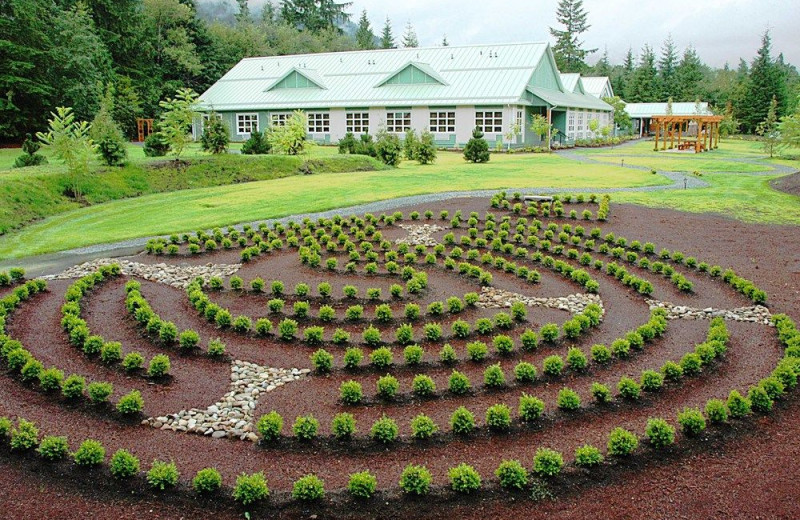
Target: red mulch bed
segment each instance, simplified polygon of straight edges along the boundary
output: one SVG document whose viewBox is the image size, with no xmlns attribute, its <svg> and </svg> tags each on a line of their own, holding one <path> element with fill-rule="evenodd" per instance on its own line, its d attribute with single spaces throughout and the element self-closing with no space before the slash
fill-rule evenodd
<svg viewBox="0 0 800 520">
<path fill-rule="evenodd" d="M 577 518 L 616 517 L 793 517 L 794 481 L 800 474 L 797 467 L 800 408 L 793 397 L 779 403 L 772 415 L 713 429 L 698 440 L 683 439 L 671 451 L 655 454 L 643 447 L 634 459 L 587 472 L 572 468 L 548 486 L 556 499 L 533 502 L 526 493 L 514 494 L 499 490 L 493 472 L 501 460 L 515 457 L 529 467 L 537 446 L 561 450 L 570 461 L 574 448 L 588 442 L 604 449 L 607 433 L 618 425 L 642 434 L 647 417 L 661 416 L 674 423 L 676 412 L 687 406 L 701 406 L 711 397 L 724 398 L 733 387 L 742 391 L 769 373 L 782 354 L 773 329 L 761 325 L 728 322 L 731 339 L 727 356 L 697 376 L 633 404 L 618 402 L 605 408 L 589 404 L 574 415 L 555 410 L 555 396 L 565 385 L 577 390 L 586 404 L 591 402 L 589 387 L 594 380 L 613 386 L 622 374 L 633 375 L 679 358 L 704 339 L 708 321 L 670 321 L 666 334 L 629 359 L 555 379 L 541 376 L 535 384 L 490 391 L 481 389 L 483 369 L 498 361 L 512 382 L 514 365 L 524 358 L 540 367 L 545 356 L 565 353 L 573 344 L 587 352 L 593 343 L 608 343 L 649 319 L 645 299 L 603 274 L 596 274 L 607 315 L 601 325 L 575 341 L 477 364 L 464 360 L 454 367 L 470 376 L 475 390 L 471 396 L 421 400 L 410 397 L 411 378 L 419 372 L 432 376 L 441 394 L 452 368 L 437 363 L 440 344 L 421 343 L 427 352 L 422 366 L 412 369 L 401 365 L 390 370 L 400 380 L 402 396 L 390 404 L 375 400 L 375 380 L 384 373 L 366 367 L 352 374 L 341 369 L 341 347 L 325 346 L 337 356 L 334 373 L 287 385 L 261 398 L 255 417 L 276 409 L 284 418 L 284 432 L 289 434 L 294 417 L 311 413 L 320 421 L 322 438 L 305 445 L 289 437 L 272 447 L 159 430 L 119 420 L 113 411 L 70 405 L 4 375 L 0 379 L 0 414 L 34 420 L 45 434 L 68 435 L 73 450 L 85 437 L 101 440 L 109 454 L 124 447 L 139 457 L 145 470 L 153 459 L 176 460 L 184 481 L 179 490 L 153 494 L 142 478 L 117 485 L 103 468 L 90 473 L 69 463 L 45 464 L 37 456 L 14 454 L 0 448 L 0 486 L 7 515 L 76 518 L 116 516 L 120 518 L 241 517 L 243 510 L 227 498 L 196 499 L 187 484 L 197 470 L 212 465 L 222 473 L 228 494 L 237 474 L 264 470 L 273 491 L 271 501 L 257 509 L 258 517 L 366 518 L 370 517 L 493 518 L 536 510 L 547 516 Z M 210 338 L 220 337 L 228 346 L 227 362 L 169 351 L 173 377 L 155 384 L 140 375 L 131 376 L 88 359 L 70 345 L 59 325 L 64 290 L 70 282 L 60 281 L 19 308 L 9 322 L 8 331 L 46 365 L 114 383 L 116 397 L 136 387 L 144 394 L 146 415 L 161 415 L 192 407 L 204 408 L 218 400 L 228 389 L 230 357 L 278 367 L 309 367 L 310 346 L 218 330 L 193 310 L 183 290 L 141 280 L 143 294 L 162 318 L 199 332 L 204 347 Z M 602 230 L 695 256 L 700 260 L 732 268 L 768 292 L 771 312 L 785 312 L 800 321 L 796 303 L 800 297 L 800 241 L 787 240 L 798 228 L 753 225 L 711 216 L 615 205 Z M 394 277 L 335 274 L 300 266 L 295 251 L 261 256 L 237 273 L 247 282 L 257 276 L 284 281 L 288 294 L 299 281 L 312 286 L 312 310 L 320 304 L 315 287 L 320 281 L 331 281 L 338 319 L 350 303 L 340 297 L 343 284 L 357 285 L 362 298 L 368 287 L 380 287 L 385 300 Z M 124 307 L 124 276 L 95 288 L 85 299 L 82 312 L 92 332 L 122 343 L 124 352 L 140 351 L 147 359 L 166 350 L 139 328 Z M 471 409 L 480 426 L 487 407 L 500 401 L 515 409 L 522 391 L 544 399 L 548 415 L 534 427 L 516 426 L 506 435 L 488 435 L 484 428 L 464 440 L 449 435 L 449 415 L 461 404 Z M 685 274 L 696 285 L 694 294 L 681 294 L 667 279 L 630 269 L 655 284 L 654 298 L 695 307 L 737 307 L 751 304 L 727 285 L 698 273 Z M 398 422 L 403 440 L 387 450 L 360 438 L 343 445 L 328 438 L 332 416 L 345 410 L 355 414 L 361 438 L 384 412 Z M 434 268 L 428 270 L 430 288 L 421 298 L 407 297 L 392 304 L 396 321 L 379 327 L 385 339 L 392 339 L 406 302 L 417 301 L 424 310 L 428 302 L 479 290 L 477 283 Z M 583 291 L 579 287 L 541 266 L 542 283 L 532 286 L 495 270 L 494 286 L 549 298 Z M 435 476 L 433 496 L 419 501 L 397 496 L 397 482 L 403 467 L 410 462 L 425 464 Z M 279 321 L 266 308 L 267 295 L 240 294 L 208 291 L 211 300 L 239 314 Z M 471 497 L 457 496 L 447 488 L 447 469 L 461 462 L 472 464 L 483 476 L 485 489 Z M 292 481 L 311 471 L 324 479 L 329 492 L 325 502 L 309 507 L 289 500 Z M 344 491 L 349 473 L 368 469 L 377 475 L 381 494 L 367 503 L 352 502 Z M 238 263 L 236 250 L 173 258 L 139 255 L 140 262 Z M 445 433 L 430 442 L 410 442 L 410 420 L 420 412 L 431 416 Z M 515 327 L 510 335 L 553 321 L 562 324 L 570 315 L 560 310 L 530 308 L 526 322 Z M 368 404 L 346 408 L 338 402 L 339 384 L 348 379 L 362 381 Z M 404 212 L 442 209 L 487 212 L 488 200 L 458 199 L 432 207 L 399 208 Z M 456 317 L 438 317 L 446 334 L 457 317 L 470 322 L 498 311 L 470 309 Z M 358 339 L 367 322 L 326 324 L 326 338 L 340 325 Z M 383 235 L 392 240 L 405 232 L 388 228 Z M 465 340 L 452 340 L 453 347 L 463 356 Z M 365 303 L 365 318 L 371 319 L 375 304 Z M 395 360 L 402 360 L 401 349 L 395 347 Z M 286 297 L 288 316 L 294 297 Z"/>
</svg>

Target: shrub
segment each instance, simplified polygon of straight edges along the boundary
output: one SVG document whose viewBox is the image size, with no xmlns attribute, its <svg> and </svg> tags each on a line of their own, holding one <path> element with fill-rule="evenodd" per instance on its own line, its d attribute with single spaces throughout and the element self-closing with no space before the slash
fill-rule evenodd
<svg viewBox="0 0 800 520">
<path fill-rule="evenodd" d="M 10 435 L 10 446 L 12 450 L 19 451 L 27 451 L 37 446 L 39 442 L 38 438 L 39 434 L 39 430 L 33 422 L 20 418 L 17 427 L 11 430 Z"/>
<path fill-rule="evenodd" d="M 88 385 L 87 391 L 90 401 L 94 404 L 101 404 L 107 402 L 113 391 L 113 385 L 108 382 L 93 382 Z"/>
<path fill-rule="evenodd" d="M 552 355 L 545 358 L 543 362 L 543 372 L 548 375 L 554 377 L 560 376 L 563 373 L 564 363 L 561 357 L 557 355 Z"/>
<path fill-rule="evenodd" d="M 431 473 L 424 466 L 409 464 L 404 469 L 401 475 L 399 485 L 404 493 L 412 495 L 423 496 L 429 493 L 432 480 Z"/>
<path fill-rule="evenodd" d="M 102 346 L 100 353 L 100 358 L 103 363 L 108 365 L 113 364 L 118 362 L 122 359 L 121 350 L 121 344 L 117 342 L 107 342 Z"/>
<path fill-rule="evenodd" d="M 638 446 L 638 439 L 635 434 L 620 427 L 618 427 L 610 432 L 608 442 L 608 453 L 617 457 L 624 457 L 633 453 Z"/>
<path fill-rule="evenodd" d="M 212 357 L 220 357 L 224 355 L 226 351 L 226 345 L 218 338 L 209 341 L 208 348 L 208 355 Z"/>
<path fill-rule="evenodd" d="M 550 343 L 554 342 L 558 339 L 559 331 L 558 325 L 553 323 L 549 323 L 541 327 L 539 334 L 543 341 Z"/>
<path fill-rule="evenodd" d="M 726 403 L 728 411 L 731 417 L 736 418 L 741 418 L 750 414 L 752 406 L 750 400 L 742 395 L 736 390 L 731 390 Z"/>
<path fill-rule="evenodd" d="M 468 356 L 470 360 L 475 362 L 479 362 L 485 359 L 488 353 L 488 348 L 486 344 L 479 341 L 474 341 L 476 342 L 471 342 L 466 345 Z"/>
<path fill-rule="evenodd" d="M 233 492 L 233 499 L 245 506 L 264 500 L 269 497 L 269 490 L 266 478 L 264 476 L 263 472 L 259 472 L 248 475 L 243 473 L 237 477 L 235 486 Z"/>
<path fill-rule="evenodd" d="M 319 426 L 319 421 L 312 416 L 314 415 L 308 415 L 306 416 L 298 416 L 292 426 L 294 435 L 301 441 L 310 441 L 317 437 Z"/>
<path fill-rule="evenodd" d="M 370 355 L 370 363 L 375 367 L 379 369 L 383 369 L 387 368 L 393 364 L 393 353 L 389 348 L 385 347 L 381 347 L 373 351 Z"/>
<path fill-rule="evenodd" d="M 162 377 L 168 374 L 171 367 L 170 361 L 168 356 L 164 354 L 157 354 L 150 361 L 148 369 L 148 374 L 150 377 L 157 378 Z"/>
<path fill-rule="evenodd" d="M 256 427 L 263 440 L 269 442 L 278 440 L 280 438 L 283 427 L 283 419 L 280 414 L 273 410 L 267 414 L 261 416 L 258 421 Z"/>
<path fill-rule="evenodd" d="M 315 475 L 311 474 L 308 474 L 295 481 L 293 485 L 292 496 L 294 499 L 308 502 L 322 499 L 325 495 L 324 486 L 324 481 Z"/>
<path fill-rule="evenodd" d="M 651 418 L 647 420 L 646 435 L 651 445 L 655 448 L 662 449 L 674 443 L 675 435 L 675 428 L 662 418 Z"/>
<path fill-rule="evenodd" d="M 377 483 L 376 477 L 368 471 L 359 472 L 351 474 L 348 483 L 348 491 L 353 497 L 361 499 L 368 499 L 372 497 L 376 491 Z"/>
<path fill-rule="evenodd" d="M 461 406 L 452 413 L 450 420 L 451 431 L 456 434 L 462 435 L 470 433 L 475 429 L 475 419 L 473 413 L 463 406 Z"/>
<path fill-rule="evenodd" d="M 462 463 L 457 466 L 449 469 L 448 474 L 452 489 L 459 493 L 468 494 L 478 490 L 481 486 L 481 478 L 477 471 L 472 466 Z"/>
<path fill-rule="evenodd" d="M 620 359 L 623 359 L 628 357 L 630 353 L 630 343 L 625 339 L 620 338 L 613 341 L 611 345 L 611 351 L 613 355 Z"/>
<path fill-rule="evenodd" d="M 90 336 L 86 338 L 83 344 L 83 352 L 88 356 L 92 356 L 96 355 L 100 353 L 104 345 L 103 338 L 95 335 L 96 336 Z M 70 332 L 70 336 L 72 339 L 72 335 Z"/>
<path fill-rule="evenodd" d="M 138 370 L 142 368 L 144 364 L 144 357 L 138 352 L 131 352 L 126 355 L 123 359 L 122 364 L 123 369 L 127 372 L 133 372 Z"/>
<path fill-rule="evenodd" d="M 267 303 L 268 309 L 273 313 L 277 313 L 282 312 L 285 304 L 284 300 L 277 298 L 272 298 Z"/>
<path fill-rule="evenodd" d="M 469 323 L 463 320 L 457 320 L 451 325 L 451 329 L 455 337 L 460 338 L 465 338 L 469 336 L 470 332 L 470 327 Z"/>
<path fill-rule="evenodd" d="M 46 392 L 52 392 L 61 388 L 64 376 L 62 371 L 56 368 L 50 368 L 40 372 L 38 376 L 41 389 Z"/>
<path fill-rule="evenodd" d="M 105 458 L 105 449 L 100 442 L 90 439 L 86 439 L 79 447 L 73 455 L 74 462 L 81 466 L 95 466 L 101 464 Z"/>
<path fill-rule="evenodd" d="M 76 399 L 83 395 L 85 384 L 85 379 L 79 375 L 73 374 L 65 379 L 61 386 L 61 391 L 63 396 L 68 399 Z"/>
<path fill-rule="evenodd" d="M 350 340 L 350 333 L 338 327 L 334 332 L 331 339 L 334 344 L 341 345 L 348 343 Z"/>
<path fill-rule="evenodd" d="M 356 431 L 356 421 L 353 415 L 349 413 L 344 412 L 335 415 L 332 421 L 332 432 L 335 437 L 340 440 L 346 440 L 351 438 Z"/>
<path fill-rule="evenodd" d="M 611 392 L 609 388 L 605 385 L 597 382 L 593 382 L 591 388 L 591 392 L 593 397 L 598 404 L 608 404 L 611 400 Z"/>
<path fill-rule="evenodd" d="M 578 371 L 582 371 L 586 369 L 588 365 L 588 361 L 586 355 L 579 348 L 573 347 L 568 350 L 567 359 L 566 357 L 567 365 L 573 370 Z"/>
<path fill-rule="evenodd" d="M 599 465 L 603 461 L 603 457 L 599 449 L 594 446 L 586 444 L 575 449 L 575 464 L 579 467 L 587 468 Z"/>
<path fill-rule="evenodd" d="M 683 375 L 683 368 L 678 364 L 674 362 L 668 361 L 661 367 L 661 372 L 664 376 L 666 380 L 671 381 L 678 381 Z"/>
<path fill-rule="evenodd" d="M 220 490 L 222 483 L 222 478 L 219 472 L 214 468 L 205 468 L 198 471 L 192 481 L 193 489 L 199 494 L 210 494 Z"/>
<path fill-rule="evenodd" d="M 523 350 L 528 351 L 532 351 L 536 349 L 538 345 L 538 338 L 537 334 L 533 331 L 527 329 L 520 335 L 520 339 L 522 346 Z"/>
<path fill-rule="evenodd" d="M 497 363 L 486 368 L 484 372 L 484 383 L 487 387 L 494 388 L 505 386 L 506 382 L 505 375 L 499 363 Z"/>
<path fill-rule="evenodd" d="M 710 422 L 718 424 L 726 422 L 728 418 L 728 414 L 724 401 L 717 399 L 709 399 L 705 406 L 705 414 L 708 418 Z"/>
<path fill-rule="evenodd" d="M 404 310 L 404 314 L 405 318 L 411 321 L 414 321 L 418 319 L 420 315 L 420 307 L 416 304 L 410 303 L 405 306 Z"/>
<path fill-rule="evenodd" d="M 489 407 L 486 412 L 486 423 L 489 429 L 496 431 L 506 431 L 510 428 L 511 422 L 511 410 L 506 404 L 496 404 Z"/>
<path fill-rule="evenodd" d="M 397 439 L 399 433 L 399 429 L 395 420 L 384 415 L 375 421 L 372 426 L 370 432 L 370 437 L 375 441 L 385 444 L 393 442 Z"/>
<path fill-rule="evenodd" d="M 421 362 L 424 355 L 424 350 L 418 345 L 412 345 L 405 347 L 403 354 L 404 356 L 404 360 L 407 365 L 414 366 L 418 365 Z"/>
<path fill-rule="evenodd" d="M 751 386 L 748 391 L 748 398 L 754 411 L 762 413 L 767 413 L 771 411 L 773 406 L 773 401 L 765 389 L 761 386 Z"/>
<path fill-rule="evenodd" d="M 143 399 L 139 391 L 134 390 L 120 398 L 117 404 L 117 410 L 124 415 L 132 415 L 140 413 L 142 410 L 144 403 Z"/>
<path fill-rule="evenodd" d="M 701 372 L 702 368 L 702 360 L 698 354 L 694 353 L 687 353 L 680 359 L 680 366 L 682 370 L 683 374 L 688 376 L 695 375 Z"/>
<path fill-rule="evenodd" d="M 333 364 L 334 356 L 324 349 L 318 349 L 309 357 L 315 369 L 318 373 L 325 374 L 330 373 Z M 308 332 L 307 328 L 306 332 Z"/>
<path fill-rule="evenodd" d="M 345 368 L 350 369 L 354 369 L 358 367 L 363 358 L 363 353 L 361 349 L 357 348 L 348 348 L 345 352 L 343 359 L 344 364 Z"/>
<path fill-rule="evenodd" d="M 503 460 L 496 470 L 495 474 L 499 481 L 502 488 L 509 489 L 522 490 L 527 486 L 528 480 L 528 472 L 518 460 Z"/>
<path fill-rule="evenodd" d="M 125 479 L 130 478 L 138 474 L 140 469 L 140 464 L 139 459 L 126 450 L 122 449 L 118 449 L 112 456 L 110 460 L 109 469 L 112 476 L 117 479 Z"/>
<path fill-rule="evenodd" d="M 505 335 L 498 335 L 493 338 L 493 345 L 497 352 L 502 355 L 506 355 L 510 354 L 513 350 L 514 346 L 513 340 L 509 336 Z"/>
<path fill-rule="evenodd" d="M 633 400 L 639 400 L 641 393 L 641 387 L 635 380 L 624 375 L 619 381 L 617 385 L 617 388 L 619 395 L 626 399 Z"/>
<path fill-rule="evenodd" d="M 378 396 L 383 399 L 389 400 L 394 398 L 399 388 L 399 381 L 393 376 L 388 374 L 379 378 L 376 383 Z"/>
<path fill-rule="evenodd" d="M 286 341 L 290 341 L 295 338 L 298 328 L 298 323 L 291 319 L 285 317 L 278 325 L 278 335 L 281 340 Z"/>
<path fill-rule="evenodd" d="M 653 370 L 646 370 L 642 372 L 641 379 L 641 387 L 644 391 L 651 392 L 659 391 L 663 386 L 664 380 L 664 376 L 660 373 Z"/>
<path fill-rule="evenodd" d="M 518 382 L 523 383 L 529 383 L 534 382 L 537 376 L 537 371 L 535 365 L 524 361 L 517 364 L 514 369 L 515 377 Z"/>
<path fill-rule="evenodd" d="M 426 375 L 419 374 L 415 376 L 412 382 L 412 392 L 419 397 L 430 397 L 435 393 L 436 387 L 433 379 Z"/>
<path fill-rule="evenodd" d="M 445 344 L 442 348 L 440 352 L 439 357 L 442 363 L 447 364 L 451 364 L 457 362 L 457 356 L 454 348 L 449 344 Z"/>
<path fill-rule="evenodd" d="M 171 322 L 162 322 L 161 327 L 159 331 L 159 337 L 162 342 L 166 344 L 170 344 L 174 342 L 177 338 L 178 332 L 177 328 L 175 324 Z"/>
<path fill-rule="evenodd" d="M 448 388 L 451 393 L 458 395 L 463 395 L 467 393 L 471 390 L 471 384 L 469 378 L 461 372 L 454 370 L 449 377 Z"/>
<path fill-rule="evenodd" d="M 423 326 L 423 331 L 425 338 L 429 341 L 439 341 L 442 337 L 442 328 L 440 324 L 436 323 L 428 323 Z"/>
<path fill-rule="evenodd" d="M 69 447 L 66 437 L 53 436 L 49 436 L 43 438 L 38 447 L 37 451 L 43 459 L 50 461 L 56 461 L 64 459 L 68 455 Z"/>
<path fill-rule="evenodd" d="M 581 400 L 579 394 L 573 390 L 568 388 L 564 388 L 559 391 L 557 399 L 557 405 L 561 410 L 572 411 L 579 409 L 581 405 Z"/>
<path fill-rule="evenodd" d="M 706 428 L 706 422 L 702 412 L 696 408 L 693 409 L 687 408 L 682 412 L 678 412 L 678 422 L 680 425 L 684 434 L 691 437 L 696 436 Z"/>
<path fill-rule="evenodd" d="M 560 452 L 546 448 L 538 448 L 533 460 L 533 472 L 542 477 L 553 477 L 559 474 L 563 467 L 564 463 L 562 455 Z"/>
<path fill-rule="evenodd" d="M 544 411 L 545 406 L 543 401 L 533 396 L 523 393 L 520 397 L 519 401 L 518 414 L 522 422 L 530 422 L 534 421 L 540 417 Z"/>
<path fill-rule="evenodd" d="M 182 332 L 179 337 L 179 346 L 181 350 L 185 351 L 189 351 L 194 349 L 198 346 L 200 339 L 199 335 L 196 331 L 188 329 Z M 237 317 L 237 322 L 239 319 Z M 249 327 L 246 328 L 249 330 Z"/>
<path fill-rule="evenodd" d="M 438 427 L 431 418 L 423 414 L 419 414 L 412 419 L 411 423 L 412 437 L 419 440 L 427 439 L 433 436 L 438 431 Z"/>
</svg>

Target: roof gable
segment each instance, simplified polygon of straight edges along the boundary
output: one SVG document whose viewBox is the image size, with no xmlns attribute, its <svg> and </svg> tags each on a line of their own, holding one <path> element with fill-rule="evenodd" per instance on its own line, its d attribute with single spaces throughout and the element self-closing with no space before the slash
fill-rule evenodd
<svg viewBox="0 0 800 520">
<path fill-rule="evenodd" d="M 410 62 L 391 73 L 376 85 L 377 88 L 386 85 L 427 85 L 436 84 L 444 86 L 448 85 L 447 81 L 432 68 L 427 64 L 416 62 Z"/>
<path fill-rule="evenodd" d="M 271 84 L 265 90 L 265 92 L 280 89 L 292 89 L 307 88 L 324 89 L 326 88 L 322 82 L 313 71 L 303 70 L 296 68 L 292 68 L 286 73 Z"/>
<path fill-rule="evenodd" d="M 564 88 L 550 47 L 548 46 L 544 55 L 539 61 L 535 68 L 533 73 L 530 78 L 528 85 L 532 87 L 542 87 L 563 92 Z"/>
</svg>

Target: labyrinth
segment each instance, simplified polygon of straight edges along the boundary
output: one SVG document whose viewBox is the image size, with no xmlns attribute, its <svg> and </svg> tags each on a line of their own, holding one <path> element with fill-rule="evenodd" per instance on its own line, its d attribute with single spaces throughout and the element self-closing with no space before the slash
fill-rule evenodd
<svg viewBox="0 0 800 520">
<path fill-rule="evenodd" d="M 796 387 L 800 366 L 800 334 L 789 316 L 770 312 L 767 292 L 726 265 L 711 264 L 689 251 L 669 250 L 643 236 L 622 236 L 606 229 L 613 210 L 608 195 L 556 195 L 552 201 L 525 202 L 520 194 L 502 192 L 468 207 L 309 219 L 188 233 L 150 241 L 143 254 L 122 260 L 99 259 L 41 279 L 28 280 L 20 269 L 0 274 L 0 360 L 4 378 L 13 382 L 12 413 L 0 420 L 1 453 L 31 465 L 47 459 L 53 468 L 88 467 L 120 489 L 153 489 L 202 501 L 210 496 L 233 507 L 269 512 L 299 504 L 341 502 L 354 511 L 390 511 L 409 501 L 443 508 L 489 494 L 526 500 L 559 499 L 559 493 L 635 461 L 668 458 L 720 431 L 727 434 L 768 414 Z"/>
</svg>

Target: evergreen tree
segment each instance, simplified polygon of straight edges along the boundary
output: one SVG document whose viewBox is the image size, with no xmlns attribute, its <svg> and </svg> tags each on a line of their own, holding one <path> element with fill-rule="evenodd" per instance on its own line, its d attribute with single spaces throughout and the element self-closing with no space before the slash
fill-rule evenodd
<svg viewBox="0 0 800 520">
<path fill-rule="evenodd" d="M 176 161 L 180 160 L 180 155 L 192 139 L 190 132 L 192 124 L 198 115 L 196 111 L 198 94 L 190 89 L 179 89 L 176 93 L 175 98 L 169 98 L 159 104 L 164 110 L 161 116 L 159 133 L 163 135 L 170 146 L 171 153 L 175 156 Z"/>
<path fill-rule="evenodd" d="M 383 49 L 391 49 L 396 47 L 395 44 L 391 23 L 389 18 L 387 15 L 385 22 L 382 32 L 380 42 L 380 47 Z"/>
<path fill-rule="evenodd" d="M 477 126 L 472 132 L 472 136 L 465 146 L 463 153 L 465 160 L 475 163 L 481 163 L 488 162 L 490 158 L 489 147 L 488 142 L 484 139 L 484 135 Z"/>
<path fill-rule="evenodd" d="M 248 0 L 237 0 L 239 10 L 236 16 L 236 20 L 238 24 L 247 23 L 251 21 L 251 15 L 248 3 Z"/>
<path fill-rule="evenodd" d="M 768 30 L 762 37 L 762 45 L 751 67 L 747 83 L 746 91 L 739 114 L 744 132 L 753 132 L 759 123 L 766 119 L 773 97 L 776 102 L 776 114 L 779 118 L 785 109 L 787 93 L 783 74 L 771 57 L 771 38 Z"/>
<path fill-rule="evenodd" d="M 213 154 L 220 154 L 227 153 L 229 142 L 228 128 L 217 113 L 212 112 L 204 123 L 203 128 L 203 132 L 201 138 L 202 149 Z"/>
<path fill-rule="evenodd" d="M 124 164 L 127 158 L 126 142 L 119 126 L 113 118 L 114 104 L 114 97 L 113 86 L 109 84 L 107 86 L 98 111 L 92 123 L 90 135 L 97 147 L 97 152 L 104 163 L 109 166 L 120 166 Z"/>
<path fill-rule="evenodd" d="M 676 82 L 676 89 L 675 96 L 678 101 L 688 102 L 693 100 L 701 94 L 700 89 L 700 83 L 703 79 L 703 66 L 701 61 L 694 48 L 689 45 L 685 50 L 680 62 L 676 68 L 675 72 Z"/>
<path fill-rule="evenodd" d="M 375 48 L 375 36 L 373 32 L 368 18 L 366 9 L 364 9 L 359 20 L 357 30 L 355 36 L 358 48 L 366 50 Z"/>
<path fill-rule="evenodd" d="M 417 147 L 416 156 L 418 163 L 423 165 L 432 163 L 435 161 L 437 154 L 434 137 L 432 133 L 426 129 L 421 134 Z"/>
<path fill-rule="evenodd" d="M 660 92 L 660 98 L 665 99 L 674 97 L 678 90 L 676 70 L 678 59 L 675 45 L 670 34 L 662 46 L 661 55 L 658 62 L 658 73 Z"/>
<path fill-rule="evenodd" d="M 610 77 L 612 72 L 612 68 L 609 60 L 607 47 L 606 47 L 601 57 L 598 61 L 593 68 L 593 74 L 596 76 L 606 77 Z"/>
<path fill-rule="evenodd" d="M 408 21 L 406 27 L 405 32 L 402 37 L 402 41 L 403 47 L 410 48 L 414 48 L 419 46 L 419 42 L 415 31 L 410 21 Z"/>
<path fill-rule="evenodd" d="M 138 137 L 138 130 L 136 119 L 143 115 L 140 97 L 134 86 L 133 81 L 128 76 L 117 76 L 114 86 L 114 99 L 112 113 L 113 118 L 119 125 L 125 137 L 130 140 Z"/>
<path fill-rule="evenodd" d="M 351 2 L 338 3 L 333 0 L 284 0 L 281 7 L 281 16 L 284 21 L 295 28 L 301 28 L 316 33 L 326 30 L 333 30 L 341 32 L 340 25 L 350 20 L 346 9 L 351 6 Z"/>
<path fill-rule="evenodd" d="M 450 45 L 446 34 L 444 34 L 443 37 L 441 44 L 442 47 L 447 47 Z"/>
<path fill-rule="evenodd" d="M 622 73 L 619 78 L 618 83 L 614 88 L 615 92 L 622 96 L 625 99 L 630 100 L 632 93 L 631 89 L 632 87 L 633 76 L 635 71 L 635 60 L 632 48 L 629 47 L 622 68 Z"/>
<path fill-rule="evenodd" d="M 630 102 L 652 102 L 657 101 L 659 97 L 657 79 L 657 71 L 655 65 L 655 55 L 649 45 L 645 44 L 640 57 L 638 65 L 631 79 L 626 100 Z"/>
<path fill-rule="evenodd" d="M 772 158 L 781 138 L 778 126 L 778 120 L 777 111 L 778 105 L 777 98 L 773 96 L 768 109 L 767 115 L 764 121 L 760 122 L 757 126 L 756 133 L 762 137 L 763 149 Z"/>
<path fill-rule="evenodd" d="M 583 72 L 587 67 L 585 61 L 586 57 L 598 49 L 583 49 L 583 42 L 579 40 L 580 35 L 585 32 L 591 27 L 587 22 L 587 14 L 583 8 L 583 0 L 559 0 L 556 15 L 557 21 L 565 28 L 561 30 L 550 27 L 550 33 L 556 40 L 553 50 L 558 68 L 562 72 Z"/>
</svg>

